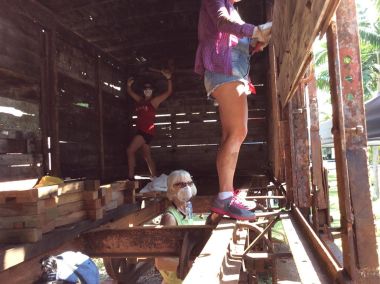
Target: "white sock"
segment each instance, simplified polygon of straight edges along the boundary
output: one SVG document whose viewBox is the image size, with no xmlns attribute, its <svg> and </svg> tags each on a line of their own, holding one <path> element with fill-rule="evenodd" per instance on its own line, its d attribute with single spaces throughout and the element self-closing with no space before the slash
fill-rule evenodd
<svg viewBox="0 0 380 284">
<path fill-rule="evenodd" d="M 218 198 L 222 200 L 226 199 L 232 196 L 233 196 L 233 192 L 232 191 L 229 191 L 225 192 L 219 192 L 218 194 Z"/>
</svg>

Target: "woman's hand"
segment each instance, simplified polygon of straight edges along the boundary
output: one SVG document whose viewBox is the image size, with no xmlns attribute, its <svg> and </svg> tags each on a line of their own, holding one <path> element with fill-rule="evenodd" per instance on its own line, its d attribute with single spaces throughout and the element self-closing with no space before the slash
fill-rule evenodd
<svg viewBox="0 0 380 284">
<path fill-rule="evenodd" d="M 272 22 L 267 22 L 267 23 L 260 25 L 256 26 L 253 33 L 252 38 L 257 39 L 257 41 L 268 44 L 267 43 L 269 42 L 271 36 L 272 26 Z"/>
<path fill-rule="evenodd" d="M 130 87 L 132 86 L 134 82 L 134 78 L 133 77 L 129 77 L 131 78 L 128 78 L 127 82 L 127 86 Z"/>
<path fill-rule="evenodd" d="M 172 76 L 172 74 L 169 70 L 165 69 L 164 69 L 162 70 L 161 71 L 162 75 L 168 80 L 170 80 Z"/>
</svg>

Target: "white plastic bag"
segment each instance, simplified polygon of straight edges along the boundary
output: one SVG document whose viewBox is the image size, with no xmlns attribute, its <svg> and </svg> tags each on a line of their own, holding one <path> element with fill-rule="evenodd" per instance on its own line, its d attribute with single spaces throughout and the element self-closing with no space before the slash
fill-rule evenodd
<svg viewBox="0 0 380 284">
<path fill-rule="evenodd" d="M 169 177 L 165 174 L 161 174 L 160 176 L 156 178 L 152 181 L 148 183 L 145 187 L 141 189 L 140 193 L 151 192 L 157 191 L 166 192 L 167 190 L 167 177 Z"/>
</svg>

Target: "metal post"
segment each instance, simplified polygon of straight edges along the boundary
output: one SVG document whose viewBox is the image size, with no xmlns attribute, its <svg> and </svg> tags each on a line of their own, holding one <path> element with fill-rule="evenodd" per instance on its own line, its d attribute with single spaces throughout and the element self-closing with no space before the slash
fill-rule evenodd
<svg viewBox="0 0 380 284">
<path fill-rule="evenodd" d="M 346 208 L 346 213 L 351 215 L 350 219 L 352 228 L 352 240 L 354 243 L 351 248 L 349 273 L 353 280 L 358 283 L 379 283 L 380 279 L 378 268 L 379 263 L 377 253 L 375 230 L 369 186 L 367 151 L 367 137 L 365 115 L 363 99 L 363 93 L 358 30 L 356 16 L 356 9 L 355 0 L 342 0 L 336 13 L 337 21 L 337 34 L 339 50 L 338 54 L 340 69 L 342 107 L 344 118 L 343 128 L 339 130 L 345 132 L 345 145 L 346 149 L 345 154 L 342 158 L 347 161 L 348 190 L 345 201 L 350 203 L 344 205 Z M 349 204 L 353 204 L 348 212 Z"/>
</svg>

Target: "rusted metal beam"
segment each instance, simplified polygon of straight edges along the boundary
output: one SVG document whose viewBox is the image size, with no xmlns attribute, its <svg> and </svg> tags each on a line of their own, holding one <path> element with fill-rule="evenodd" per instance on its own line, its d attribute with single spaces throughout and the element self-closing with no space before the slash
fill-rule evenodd
<svg viewBox="0 0 380 284">
<path fill-rule="evenodd" d="M 186 233 L 196 234 L 200 242 L 207 239 L 215 227 L 206 225 L 202 226 L 195 226 L 188 226 L 166 227 L 161 226 L 151 227 L 133 227 L 121 230 L 112 229 L 110 230 L 98 230 L 82 234 L 81 238 L 83 245 L 83 251 L 90 256 L 99 257 L 146 257 L 169 256 L 180 256 L 181 248 Z"/>
<path fill-rule="evenodd" d="M 343 107 L 341 94 L 340 73 L 338 52 L 337 31 L 336 22 L 332 21 L 327 31 L 327 41 L 328 55 L 330 86 L 331 100 L 333 112 L 332 113 L 332 130 L 334 142 L 334 147 L 336 164 L 337 182 L 342 233 L 342 244 L 344 268 L 348 271 L 349 275 L 353 275 L 355 270 L 354 257 L 354 244 L 352 226 L 353 226 L 353 222 L 351 214 L 351 205 L 349 193 L 348 174 L 347 167 L 346 152 Z"/>
<path fill-rule="evenodd" d="M 337 10 L 337 28 L 339 52 L 339 61 L 341 74 L 342 96 L 342 100 L 344 112 L 344 129 L 346 136 L 346 154 L 349 183 L 349 191 L 350 201 L 352 205 L 353 225 L 354 246 L 356 251 L 354 255 L 351 255 L 358 271 L 355 275 L 350 275 L 359 283 L 380 283 L 380 276 L 378 268 L 379 264 L 377 252 L 375 229 L 369 186 L 367 155 L 367 136 L 364 105 L 359 43 L 359 38 L 355 0 L 342 0 Z"/>
</svg>

